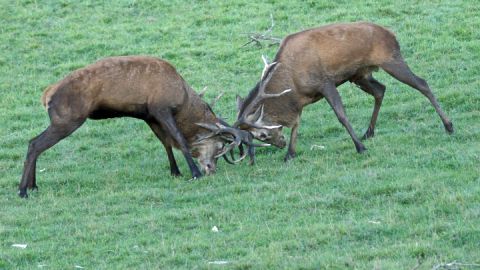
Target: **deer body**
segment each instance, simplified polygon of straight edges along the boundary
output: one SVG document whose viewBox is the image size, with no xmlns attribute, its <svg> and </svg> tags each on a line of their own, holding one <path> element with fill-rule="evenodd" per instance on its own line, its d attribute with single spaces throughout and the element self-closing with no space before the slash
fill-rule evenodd
<svg viewBox="0 0 480 270">
<path fill-rule="evenodd" d="M 351 137 L 358 152 L 363 152 L 365 148 L 354 132 L 345 114 L 344 108 L 336 87 L 348 81 L 357 85 L 361 89 L 375 98 L 375 103 L 369 127 L 363 138 L 368 138 L 373 136 L 376 121 L 385 90 L 385 86 L 373 78 L 371 73 L 381 68 L 398 80 L 418 90 L 429 99 L 442 120 L 447 132 L 453 132 L 453 126 L 441 109 L 430 89 L 425 81 L 413 74 L 402 58 L 399 45 L 393 33 L 385 28 L 371 23 L 346 23 L 329 25 L 304 31 L 287 36 L 283 41 L 277 53 L 273 64 L 266 66 L 264 73 L 271 77 L 264 76 L 254 89 L 250 92 L 245 101 L 238 97 L 238 107 L 239 111 L 237 125 L 252 132 L 256 138 L 273 144 L 279 147 L 284 147 L 286 143 L 284 138 L 281 134 L 281 130 L 267 129 L 260 130 L 258 124 L 287 126 L 293 128 L 286 160 L 295 157 L 295 145 L 300 118 L 303 108 L 323 98 L 330 104 L 339 120 L 347 130 Z M 261 98 L 262 91 L 271 94 L 280 93 L 286 89 L 292 90 L 274 98 Z M 261 105 L 263 112 L 262 119 L 258 119 L 259 113 L 255 114 Z M 257 122 L 256 128 L 248 124 L 253 122 Z"/>
<path fill-rule="evenodd" d="M 223 125 L 210 108 L 188 85 L 170 64 L 158 58 L 142 56 L 126 56 L 106 58 L 86 67 L 73 72 L 62 80 L 47 88 L 42 97 L 42 101 L 48 112 L 51 121 L 50 126 L 42 133 L 30 141 L 21 182 L 19 188 L 21 197 L 27 197 L 26 188 L 37 188 L 35 174 L 36 160 L 40 154 L 72 133 L 88 119 L 101 119 L 127 116 L 144 120 L 163 144 L 168 156 L 172 175 L 181 175 L 172 152 L 172 147 L 179 148 L 185 157 L 194 178 L 201 177 L 201 173 L 193 161 L 192 156 L 197 157 L 204 171 L 208 174 L 215 172 L 216 160 L 221 153 L 225 142 L 225 137 L 239 135 L 226 133 L 220 130 L 216 134 L 206 137 L 212 132 L 197 123 L 208 124 L 217 128 Z M 200 141 L 202 137 L 206 139 Z"/>
</svg>

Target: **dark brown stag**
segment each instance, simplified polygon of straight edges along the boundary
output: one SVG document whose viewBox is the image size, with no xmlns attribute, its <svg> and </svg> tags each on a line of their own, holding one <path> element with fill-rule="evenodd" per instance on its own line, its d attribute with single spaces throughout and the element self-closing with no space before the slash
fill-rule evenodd
<svg viewBox="0 0 480 270">
<path fill-rule="evenodd" d="M 265 66 L 261 79 L 244 100 L 237 96 L 238 117 L 235 126 L 250 131 L 255 138 L 275 145 L 281 148 L 286 147 L 286 141 L 282 133 L 282 126 L 291 127 L 291 136 L 285 161 L 295 157 L 295 147 L 301 114 L 304 107 L 325 97 L 338 118 L 349 133 L 359 153 L 366 149 L 354 132 L 346 116 L 341 99 L 336 87 L 348 81 L 354 83 L 361 89 L 374 97 L 375 101 L 370 124 L 363 138 L 368 138 L 374 136 L 375 125 L 386 87 L 372 77 L 372 72 L 381 68 L 398 80 L 414 88 L 427 97 L 440 117 L 447 132 L 453 133 L 453 125 L 442 110 L 426 81 L 414 74 L 402 58 L 399 45 L 393 33 L 386 28 L 370 23 L 355 23 L 333 24 L 300 32 L 287 36 L 282 42 L 273 63 L 268 64 L 264 58 Z"/>
<path fill-rule="evenodd" d="M 209 105 L 200 98 L 176 71 L 174 67 L 165 61 L 157 58 L 141 56 L 127 56 L 107 58 L 73 72 L 62 80 L 47 88 L 42 97 L 42 103 L 46 107 L 51 122 L 48 128 L 30 142 L 19 189 L 19 196 L 27 198 L 27 188 L 37 188 L 35 170 L 37 158 L 43 152 L 68 136 L 83 124 L 88 119 L 103 119 L 117 117 L 134 117 L 145 121 L 165 147 L 170 165 L 171 174 L 177 177 L 180 173 L 172 151 L 172 147 L 180 148 L 188 164 L 193 178 L 202 177 L 201 173 L 194 162 L 192 156 L 198 159 L 202 169 L 207 175 L 216 171 L 216 161 L 236 146 L 241 147 L 241 143 L 248 143 L 253 139 L 247 132 L 229 127 L 213 113 Z M 245 157 L 246 152 L 236 162 Z"/>
</svg>

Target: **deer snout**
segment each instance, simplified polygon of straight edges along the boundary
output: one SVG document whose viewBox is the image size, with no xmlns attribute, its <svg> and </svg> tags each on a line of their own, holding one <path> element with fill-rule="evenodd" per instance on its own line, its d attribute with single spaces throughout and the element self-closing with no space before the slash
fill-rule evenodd
<svg viewBox="0 0 480 270">
<path fill-rule="evenodd" d="M 286 137 L 283 135 L 281 137 L 280 135 L 277 145 L 279 148 L 285 148 L 287 143 L 286 141 Z"/>
<path fill-rule="evenodd" d="M 215 166 L 214 162 L 207 162 L 203 165 L 203 169 L 206 175 L 210 175 L 215 174 L 216 170 L 216 164 Z"/>
<path fill-rule="evenodd" d="M 274 137 L 272 140 L 266 141 L 269 143 L 279 148 L 285 148 L 287 144 L 286 139 L 287 138 L 283 135 L 282 135 Z"/>
</svg>

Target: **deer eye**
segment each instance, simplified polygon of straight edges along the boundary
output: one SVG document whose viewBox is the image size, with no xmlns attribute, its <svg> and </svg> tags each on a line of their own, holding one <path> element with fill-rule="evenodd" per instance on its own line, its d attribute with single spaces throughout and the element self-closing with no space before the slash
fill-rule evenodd
<svg viewBox="0 0 480 270">
<path fill-rule="evenodd" d="M 262 131 L 262 133 L 261 131 L 259 137 L 262 141 L 263 140 L 268 138 L 268 134 L 267 133 Z"/>
</svg>

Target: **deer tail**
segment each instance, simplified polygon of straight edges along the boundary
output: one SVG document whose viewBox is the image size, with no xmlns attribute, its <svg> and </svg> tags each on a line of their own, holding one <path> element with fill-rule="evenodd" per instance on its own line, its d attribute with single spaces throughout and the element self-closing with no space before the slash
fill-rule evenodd
<svg viewBox="0 0 480 270">
<path fill-rule="evenodd" d="M 48 86 L 44 91 L 44 92 L 41 98 L 41 101 L 46 110 L 48 111 L 48 105 L 50 101 L 52 95 L 56 92 L 57 88 L 57 84 L 55 84 Z"/>
</svg>

